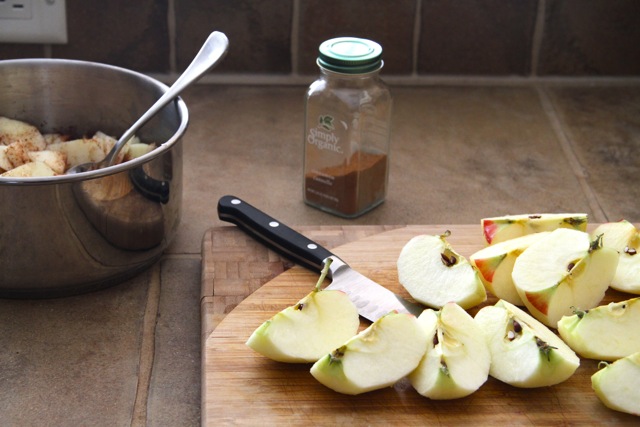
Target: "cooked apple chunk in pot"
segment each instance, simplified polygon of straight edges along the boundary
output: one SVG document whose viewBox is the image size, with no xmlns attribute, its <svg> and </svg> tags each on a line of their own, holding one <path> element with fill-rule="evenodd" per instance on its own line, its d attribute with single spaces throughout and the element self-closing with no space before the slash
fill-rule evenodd
<svg viewBox="0 0 640 427">
<path fill-rule="evenodd" d="M 17 143 L 28 151 L 35 151 L 44 149 L 46 146 L 45 139 L 37 128 L 30 124 L 20 121 L 0 116 L 0 144 L 7 146 Z"/>
<path fill-rule="evenodd" d="M 40 177 L 55 176 L 56 174 L 46 163 L 38 161 L 27 163 L 22 165 L 5 172 L 0 176 L 7 177 Z"/>
</svg>

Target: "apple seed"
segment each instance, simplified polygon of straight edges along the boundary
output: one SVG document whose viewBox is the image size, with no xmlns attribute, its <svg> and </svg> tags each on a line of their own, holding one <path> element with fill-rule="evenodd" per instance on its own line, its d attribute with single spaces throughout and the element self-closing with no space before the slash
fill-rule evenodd
<svg viewBox="0 0 640 427">
<path fill-rule="evenodd" d="M 444 265 L 448 267 L 451 267 L 457 263 L 457 258 L 448 250 L 443 253 L 441 253 L 441 258 Z M 446 253 L 448 252 L 449 254 Z"/>
<path fill-rule="evenodd" d="M 520 333 L 522 331 L 522 327 L 514 318 L 513 323 L 514 330 L 516 333 Z"/>
<path fill-rule="evenodd" d="M 630 255 L 635 255 L 637 253 L 636 249 L 626 246 L 624 249 L 624 252 Z"/>
<path fill-rule="evenodd" d="M 522 331 L 522 327 L 518 321 L 514 319 L 512 319 L 511 325 L 513 329 L 508 330 L 507 334 L 507 338 L 509 341 L 513 341 Z"/>
</svg>

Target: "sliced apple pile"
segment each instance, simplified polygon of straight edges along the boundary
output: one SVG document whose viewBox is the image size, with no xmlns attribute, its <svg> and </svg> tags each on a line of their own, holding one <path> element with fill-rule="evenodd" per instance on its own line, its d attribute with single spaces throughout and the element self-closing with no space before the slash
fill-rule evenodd
<svg viewBox="0 0 640 427">
<path fill-rule="evenodd" d="M 599 360 L 612 361 L 625 357 L 640 351 L 640 298 L 636 298 L 625 301 L 614 302 L 588 310 L 576 310 L 576 314 L 562 317 L 558 324 L 558 331 L 560 335 L 569 346 L 582 357 Z"/>
<path fill-rule="evenodd" d="M 534 242 L 549 233 L 547 232 L 539 232 L 518 237 L 500 242 L 482 249 L 471 255 L 469 259 L 472 265 L 476 267 L 481 274 L 481 278 L 486 289 L 491 293 L 497 297 L 519 306 L 523 306 L 524 304 L 516 288 L 512 278 L 512 273 L 515 262 L 518 256 Z"/>
<path fill-rule="evenodd" d="M 410 373 L 418 366 L 426 350 L 427 337 L 415 316 L 408 314 L 392 312 L 382 317 L 338 348 L 318 360 L 311 368 L 310 372 L 320 383 L 331 389 L 340 393 L 354 395 L 391 386 Z"/>
<path fill-rule="evenodd" d="M 640 352 L 638 352 L 618 360 L 610 364 L 603 363 L 604 367 L 591 376 L 591 380 L 593 390 L 604 405 L 611 409 L 635 415 L 640 416 L 640 370 Z"/>
<path fill-rule="evenodd" d="M 418 317 L 393 312 L 379 319 L 358 334 L 358 312 L 345 294 L 319 290 L 323 275 L 314 290 L 297 304 L 282 311 L 256 329 L 247 342 L 251 348 L 272 359 L 287 362 L 314 362 L 309 373 L 321 383 L 339 393 L 355 395 L 390 386 L 406 377 L 418 394 L 434 400 L 463 398 L 480 389 L 489 376 L 515 387 L 528 388 L 553 386 L 569 379 L 581 365 L 579 356 L 615 362 L 592 376 L 593 387 L 604 404 L 611 408 L 632 413 L 638 413 L 637 383 L 640 371 L 640 297 L 599 306 L 625 255 L 632 265 L 640 236 L 634 226 L 624 221 L 602 225 L 590 236 L 586 231 L 586 214 L 508 215 L 502 227 L 515 227 L 510 230 L 492 232 L 492 244 L 472 254 L 468 261 L 447 242 L 448 234 L 415 236 L 403 246 L 397 260 L 398 280 L 415 300 L 429 307 Z M 499 299 L 495 305 L 482 307 L 473 318 L 466 310 L 487 300 L 485 288 Z M 624 275 L 634 275 L 632 266 Z"/>
<path fill-rule="evenodd" d="M 530 214 L 508 215 L 481 219 L 481 224 L 483 236 L 486 243 L 490 245 L 525 235 L 545 231 L 552 231 L 558 228 L 568 228 L 582 231 L 586 231 L 588 216 L 583 213 L 543 213 L 541 214 Z"/>
<path fill-rule="evenodd" d="M 482 330 L 491 354 L 491 365 L 489 373 L 492 377 L 516 387 L 529 388 L 549 386 L 561 383 L 571 377 L 579 366 L 580 360 L 571 348 L 559 337 L 544 325 L 523 310 L 514 305 L 503 300 L 499 300 L 495 305 L 484 307 L 478 311 L 474 319 Z"/>
<path fill-rule="evenodd" d="M 450 302 L 455 302 L 463 308 L 467 309 L 475 306 L 486 300 L 486 292 L 478 271 L 474 269 L 466 258 L 456 252 L 446 240 L 449 232 L 439 236 L 431 235 L 421 235 L 414 237 L 404 245 L 397 261 L 398 280 L 415 300 L 429 307 L 438 309 Z"/>
<path fill-rule="evenodd" d="M 640 307 L 639 298 L 599 306 L 608 287 L 624 292 L 640 294 L 640 257 L 635 256 L 640 248 L 640 231 L 626 220 L 601 224 L 589 236 L 586 232 L 587 218 L 586 214 L 543 214 L 539 215 L 516 215 L 482 219 L 483 238 L 490 246 L 472 255 L 469 260 L 482 274 L 483 281 L 488 290 L 501 299 L 495 306 L 482 308 L 474 318 L 486 332 L 492 354 L 491 375 L 511 385 L 529 387 L 562 382 L 573 374 L 579 363 L 576 353 L 582 357 L 615 362 L 592 376 L 592 385 L 601 401 L 610 408 L 639 415 L 640 398 L 637 385 L 640 381 Z M 539 350 L 542 357 L 537 368 L 531 355 L 536 346 Z M 515 307 L 519 300 L 507 291 L 514 290 L 529 313 Z M 532 236 L 541 235 L 529 241 L 519 236 Z M 557 328 L 559 336 L 555 334 L 548 328 Z M 514 367 L 522 367 L 516 376 Z M 527 327 L 535 332 L 527 335 Z"/>
<path fill-rule="evenodd" d="M 606 223 L 600 225 L 593 231 L 592 236 L 603 235 L 603 246 L 609 248 L 616 250 L 619 254 L 619 263 L 614 277 L 611 283 L 611 288 L 624 292 L 635 294 L 640 294 L 640 256 L 637 251 L 640 251 L 640 233 L 633 224 L 625 220 Z"/>
<path fill-rule="evenodd" d="M 455 303 L 446 303 L 439 312 L 428 308 L 417 318 L 427 337 L 426 351 L 419 365 L 409 376 L 412 385 L 419 394 L 435 400 L 464 398 L 480 388 L 487 381 L 491 359 L 489 349 L 479 326 L 467 312 Z"/>
<path fill-rule="evenodd" d="M 246 343 L 253 350 L 276 361 L 294 363 L 315 362 L 324 355 L 341 345 L 357 333 L 359 326 L 359 316 L 356 307 L 344 292 L 337 290 L 322 290 L 321 286 L 327 274 L 330 262 L 327 262 L 314 290 L 294 305 L 284 309 L 265 322 L 254 331 Z"/>
<path fill-rule="evenodd" d="M 592 241 L 587 233 L 573 229 L 559 228 L 533 243 L 516 259 L 513 269 L 512 278 L 520 297 L 531 314 L 537 319 L 549 327 L 555 328 L 562 316 L 571 315 L 574 307 L 589 309 L 597 306 L 603 298 L 615 273 L 618 261 L 618 253 L 613 249 L 602 247 L 601 236 Z"/>
<path fill-rule="evenodd" d="M 84 163 L 103 160 L 116 143 L 116 139 L 101 132 L 97 132 L 91 137 L 70 140 L 69 136 L 60 134 L 43 134 L 33 125 L 21 121 L 0 116 L 0 176 L 11 177 L 36 177 L 62 175 L 71 167 Z M 129 140 L 116 159 L 116 163 L 127 161 L 145 154 L 155 148 L 155 144 L 144 144 L 135 136 Z"/>
</svg>

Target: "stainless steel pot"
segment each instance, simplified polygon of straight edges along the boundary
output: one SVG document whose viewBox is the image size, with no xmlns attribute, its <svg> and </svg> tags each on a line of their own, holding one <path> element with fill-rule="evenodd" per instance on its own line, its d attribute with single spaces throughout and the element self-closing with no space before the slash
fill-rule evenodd
<svg viewBox="0 0 640 427">
<path fill-rule="evenodd" d="M 75 175 L 37 178 L 0 178 L 0 297 L 19 298 L 37 298 L 70 295 L 93 290 L 116 284 L 137 274 L 158 260 L 176 233 L 181 214 L 182 190 L 182 137 L 188 125 L 188 109 L 180 98 L 168 105 L 137 133 L 143 142 L 156 142 L 158 148 L 132 161 L 102 169 Z M 109 65 L 80 61 L 48 59 L 0 60 L 0 115 L 28 122 L 38 127 L 43 133 L 60 132 L 81 136 L 98 130 L 117 137 L 167 90 L 167 86 L 145 75 Z"/>
</svg>

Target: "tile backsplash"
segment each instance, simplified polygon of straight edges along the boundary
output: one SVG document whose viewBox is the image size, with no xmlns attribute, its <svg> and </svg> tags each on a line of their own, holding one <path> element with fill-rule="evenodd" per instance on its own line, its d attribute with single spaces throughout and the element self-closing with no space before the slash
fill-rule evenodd
<svg viewBox="0 0 640 427">
<path fill-rule="evenodd" d="M 230 81 L 260 82 L 275 78 L 278 82 L 301 81 L 317 74 L 315 62 L 318 45 L 328 38 L 349 35 L 370 38 L 379 42 L 384 48 L 385 74 L 399 81 L 433 77 L 640 77 L 640 0 L 299 0 L 108 0 L 66 0 L 69 43 L 44 45 L 0 43 L 0 59 L 43 57 L 77 59 L 108 63 L 156 75 L 173 75 L 186 67 L 210 32 L 216 30 L 224 32 L 230 39 L 229 54 L 214 72 Z"/>
</svg>

